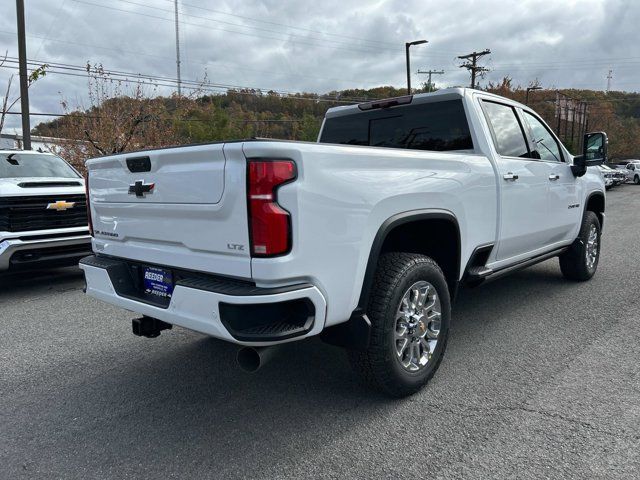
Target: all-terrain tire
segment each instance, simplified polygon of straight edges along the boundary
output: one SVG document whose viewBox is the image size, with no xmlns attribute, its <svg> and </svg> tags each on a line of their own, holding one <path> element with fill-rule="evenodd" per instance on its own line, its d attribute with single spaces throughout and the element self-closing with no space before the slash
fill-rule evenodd
<svg viewBox="0 0 640 480">
<path fill-rule="evenodd" d="M 597 269 L 600 254 L 601 226 L 597 215 L 591 211 L 587 211 L 584 216 L 578 237 L 569 250 L 559 256 L 559 260 L 561 271 L 565 278 L 574 281 L 585 281 L 591 279 L 595 273 Z M 593 241 L 593 229 L 595 229 L 595 238 L 597 243 L 594 250 L 590 250 L 595 254 L 595 262 L 590 262 L 587 254 L 590 247 L 590 234 Z"/>
<path fill-rule="evenodd" d="M 369 346 L 366 351 L 349 350 L 350 360 L 355 370 L 359 372 L 366 383 L 393 397 L 402 397 L 410 395 L 421 389 L 433 376 L 442 360 L 448 338 L 451 309 L 451 302 L 447 283 L 443 272 L 434 260 L 424 255 L 396 252 L 383 254 L 379 260 L 370 296 L 367 312 L 372 327 Z M 426 364 L 413 372 L 402 366 L 396 345 L 397 313 L 404 296 L 412 287 L 421 282 L 427 282 L 435 289 L 440 305 L 440 321 L 437 342 Z"/>
</svg>

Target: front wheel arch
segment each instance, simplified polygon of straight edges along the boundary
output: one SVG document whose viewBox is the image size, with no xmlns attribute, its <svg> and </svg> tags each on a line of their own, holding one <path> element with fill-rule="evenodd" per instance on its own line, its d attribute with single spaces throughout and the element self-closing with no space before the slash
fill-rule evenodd
<svg viewBox="0 0 640 480">
<path fill-rule="evenodd" d="M 584 206 L 583 215 L 581 221 L 581 225 L 588 211 L 595 213 L 598 218 L 600 225 L 604 225 L 604 215 L 606 203 L 604 192 L 597 191 L 592 193 L 588 196 Z"/>
</svg>

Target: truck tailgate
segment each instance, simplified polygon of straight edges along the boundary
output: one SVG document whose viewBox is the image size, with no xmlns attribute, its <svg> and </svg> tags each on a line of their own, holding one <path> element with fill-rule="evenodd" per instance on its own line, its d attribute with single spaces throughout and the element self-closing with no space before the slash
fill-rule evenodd
<svg viewBox="0 0 640 480">
<path fill-rule="evenodd" d="M 224 189 L 224 179 L 225 161 L 222 144 L 214 145 L 175 148 L 108 157 L 92 163 L 91 185 L 96 201 L 126 203 L 131 203 L 135 195 L 129 192 L 131 185 L 138 181 L 144 184 L 154 184 L 153 192 L 143 192 L 141 196 L 135 200 L 140 203 L 217 204 L 221 200 Z"/>
<path fill-rule="evenodd" d="M 224 143 L 180 147 L 104 157 L 88 161 L 90 202 L 94 231 L 94 250 L 99 253 L 160 265 L 171 266 L 243 278 L 251 278 L 246 198 L 246 161 L 239 148 L 227 155 Z"/>
</svg>

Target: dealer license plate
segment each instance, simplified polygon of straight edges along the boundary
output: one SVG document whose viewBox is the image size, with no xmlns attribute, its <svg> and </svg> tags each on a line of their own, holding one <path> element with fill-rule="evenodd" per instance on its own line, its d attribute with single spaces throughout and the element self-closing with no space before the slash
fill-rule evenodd
<svg viewBox="0 0 640 480">
<path fill-rule="evenodd" d="M 170 300 L 174 288 L 173 281 L 173 277 L 170 271 L 155 267 L 144 267 L 143 274 L 143 282 L 145 294 L 166 301 Z"/>
</svg>

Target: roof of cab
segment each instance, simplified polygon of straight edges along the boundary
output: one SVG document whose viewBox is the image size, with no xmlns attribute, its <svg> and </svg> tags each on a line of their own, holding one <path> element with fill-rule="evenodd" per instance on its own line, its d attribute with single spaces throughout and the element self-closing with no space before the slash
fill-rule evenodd
<svg viewBox="0 0 640 480">
<path fill-rule="evenodd" d="M 483 91 L 462 87 L 452 87 L 429 93 L 414 94 L 410 103 L 405 103 L 401 106 L 408 104 L 416 104 L 448 99 L 462 98 L 476 94 L 480 94 L 484 97 L 494 98 L 499 101 L 504 102 L 517 107 L 528 109 L 528 107 L 515 101 L 498 95 Z M 327 110 L 325 117 L 329 118 L 368 111 L 359 107 L 362 105 L 374 102 L 384 102 L 391 101 L 395 99 L 403 99 L 409 96 L 407 96 L 376 100 L 368 102 L 343 106 L 334 107 Z"/>
<path fill-rule="evenodd" d="M 414 104 L 432 101 L 438 99 L 445 99 L 440 97 L 461 98 L 465 95 L 465 88 L 459 87 L 454 87 L 436 91 L 431 93 L 413 94 L 410 104 Z M 328 109 L 325 115 L 327 118 L 362 112 L 364 110 L 359 106 L 365 105 L 371 102 L 363 102 L 361 103 L 335 107 Z M 372 102 L 379 102 L 389 101 L 406 98 L 407 96 L 384 99 L 372 99 Z"/>
</svg>

